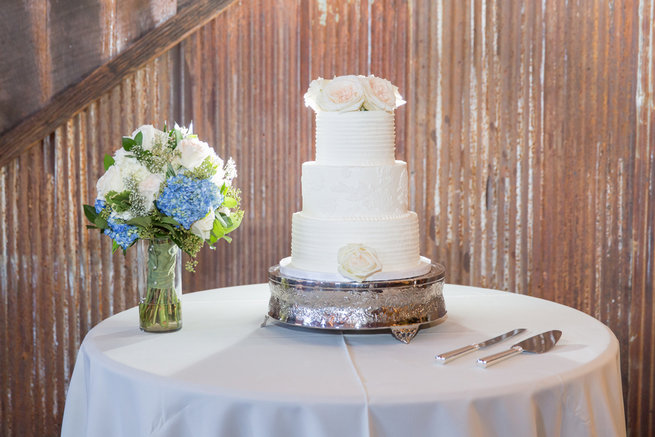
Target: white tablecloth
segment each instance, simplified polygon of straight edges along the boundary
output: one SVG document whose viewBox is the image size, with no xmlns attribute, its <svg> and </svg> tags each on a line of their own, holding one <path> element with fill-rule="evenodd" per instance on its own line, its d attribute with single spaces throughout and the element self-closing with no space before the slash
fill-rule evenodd
<svg viewBox="0 0 655 437">
<path fill-rule="evenodd" d="M 346 334 L 271 325 L 261 328 L 269 296 L 267 285 L 260 284 L 186 294 L 183 299 L 183 330 L 174 333 L 150 334 L 139 331 L 136 307 L 116 315 L 93 327 L 81 346 L 67 396 L 62 433 L 63 437 L 143 436 L 282 436 L 286 437 L 357 436 L 624 436 L 625 428 L 619 365 L 618 342 L 612 332 L 597 320 L 568 307 L 527 296 L 469 287 L 446 285 L 444 291 L 448 317 L 444 323 L 420 331 L 408 346 L 397 341 L 388 333 Z M 474 366 L 475 359 L 499 351 L 524 338 L 553 328 L 564 331 L 554 350 L 542 355 L 523 354 L 486 369 Z M 479 341 L 518 327 L 529 328 L 525 334 L 443 365 L 436 364 L 434 354 Z"/>
</svg>

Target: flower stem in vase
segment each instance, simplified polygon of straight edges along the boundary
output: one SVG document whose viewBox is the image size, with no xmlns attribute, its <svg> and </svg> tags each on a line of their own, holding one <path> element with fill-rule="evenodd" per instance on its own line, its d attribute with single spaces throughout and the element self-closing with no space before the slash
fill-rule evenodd
<svg viewBox="0 0 655 437">
<path fill-rule="evenodd" d="M 180 251 L 176 244 L 169 239 L 155 239 L 148 240 L 147 259 L 147 277 L 145 291 L 145 296 L 140 299 L 139 308 L 140 326 L 142 330 L 150 332 L 165 332 L 178 330 L 182 327 L 181 314 L 181 262 Z"/>
</svg>

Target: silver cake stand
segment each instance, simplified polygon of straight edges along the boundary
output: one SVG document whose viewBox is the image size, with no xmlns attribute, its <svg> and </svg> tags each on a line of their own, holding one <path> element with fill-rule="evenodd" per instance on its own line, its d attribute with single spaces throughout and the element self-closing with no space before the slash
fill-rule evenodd
<svg viewBox="0 0 655 437">
<path fill-rule="evenodd" d="M 269 318 L 286 325 L 327 330 L 354 331 L 390 330 L 394 337 L 404 343 L 409 343 L 421 327 L 437 324 L 446 319 L 446 311 L 443 293 L 445 270 L 442 265 L 432 264 L 429 272 L 420 276 L 405 279 L 363 282 L 336 282 L 311 280 L 289 277 L 280 273 L 279 265 L 269 268 L 269 286 L 271 293 L 268 313 L 262 326 L 265 326 Z"/>
</svg>

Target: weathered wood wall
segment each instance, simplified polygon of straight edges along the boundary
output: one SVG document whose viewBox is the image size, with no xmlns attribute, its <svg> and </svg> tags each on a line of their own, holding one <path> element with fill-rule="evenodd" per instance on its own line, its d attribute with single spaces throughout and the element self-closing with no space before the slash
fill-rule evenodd
<svg viewBox="0 0 655 437">
<path fill-rule="evenodd" d="M 399 86 L 408 104 L 397 111 L 397 156 L 410 164 L 411 206 L 420 216 L 423 253 L 446 265 L 449 282 L 497 288 L 546 298 L 583 310 L 610 326 L 621 342 L 621 361 L 629 435 L 642 436 L 655 434 L 655 408 L 653 291 L 655 200 L 655 5 L 653 1 L 456 1 L 402 0 L 346 1 L 255 0 L 240 2 L 162 57 L 150 63 L 0 171 L 0 387 L 0 435 L 57 435 L 76 348 L 89 328 L 110 315 L 134 305 L 134 253 L 111 255 L 108 240 L 85 230 L 81 204 L 92 200 L 103 154 L 117 148 L 121 135 L 146 122 L 194 121 L 195 130 L 223 155 L 236 158 L 247 214 L 233 244 L 202 252 L 198 274 L 184 277 L 185 291 L 265 281 L 266 268 L 289 253 L 290 215 L 300 208 L 300 164 L 312 158 L 312 113 L 302 105 L 302 96 L 311 78 L 356 72 L 387 77 Z M 39 83 L 51 82 L 47 67 Z"/>
</svg>

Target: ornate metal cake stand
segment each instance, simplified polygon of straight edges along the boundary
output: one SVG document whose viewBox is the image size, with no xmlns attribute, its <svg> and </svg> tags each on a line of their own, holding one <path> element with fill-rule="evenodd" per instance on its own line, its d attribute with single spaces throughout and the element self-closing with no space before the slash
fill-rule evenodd
<svg viewBox="0 0 655 437">
<path fill-rule="evenodd" d="M 262 326 L 265 326 L 269 317 L 284 324 L 295 326 L 328 330 L 355 331 L 389 330 L 395 338 L 405 343 L 409 343 L 421 327 L 437 324 L 446 319 L 446 310 L 443 295 L 443 287 L 445 276 L 445 268 L 438 264 L 432 264 L 430 271 L 423 275 L 406 279 L 363 282 L 333 282 L 302 279 L 282 275 L 278 265 L 269 268 L 269 284 L 271 295 L 268 314 Z"/>
</svg>

